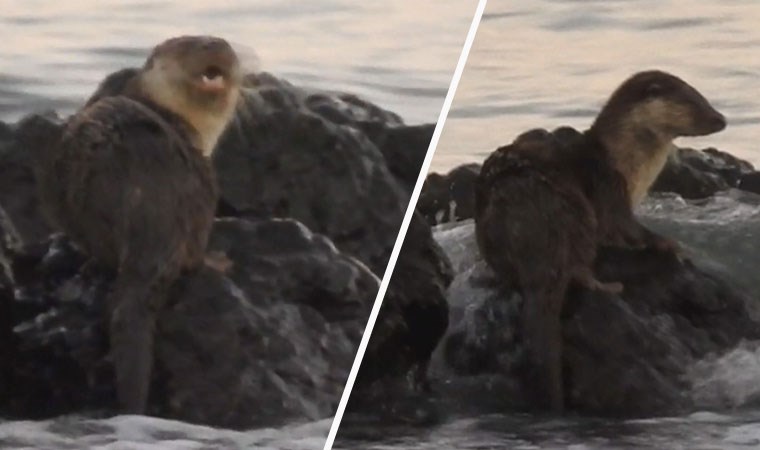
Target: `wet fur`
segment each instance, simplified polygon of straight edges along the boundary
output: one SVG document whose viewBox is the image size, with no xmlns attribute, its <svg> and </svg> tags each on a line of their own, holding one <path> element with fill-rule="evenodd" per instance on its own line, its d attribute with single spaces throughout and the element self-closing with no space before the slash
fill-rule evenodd
<svg viewBox="0 0 760 450">
<path fill-rule="evenodd" d="M 596 281 L 590 269 L 596 256 L 597 224 L 593 208 L 574 176 L 563 170 L 564 152 L 550 139 L 517 143 L 499 149 L 485 161 L 476 187 L 476 235 L 481 254 L 497 274 L 520 291 L 523 297 L 522 328 L 528 354 L 529 375 L 524 378 L 538 408 L 560 411 L 563 407 L 560 316 L 568 283 L 575 281 L 592 288 L 612 288 Z"/>
<path fill-rule="evenodd" d="M 484 163 L 476 185 L 476 234 L 480 251 L 487 263 L 508 283 L 523 294 L 522 328 L 527 348 L 529 374 L 523 378 L 538 408 L 560 411 L 564 406 L 561 348 L 562 344 L 560 316 L 569 282 L 575 281 L 588 288 L 614 292 L 622 290 L 620 283 L 601 283 L 594 277 L 592 266 L 598 248 L 603 246 L 648 247 L 672 253 L 677 247 L 675 243 L 648 230 L 634 216 L 633 209 L 644 197 L 664 166 L 676 137 L 710 134 L 725 128 L 725 120 L 695 89 L 676 77 L 659 71 L 649 71 L 633 75 L 614 92 L 590 129 L 582 134 L 566 128 L 551 133 L 538 129 L 523 133 L 510 145 L 496 150 Z"/>
<path fill-rule="evenodd" d="M 214 141 L 225 125 L 219 121 L 218 109 L 210 112 L 216 125 L 210 136 L 204 136 L 210 130 L 196 128 L 195 113 L 202 110 L 203 104 L 194 104 L 192 114 L 185 114 L 174 107 L 185 103 L 176 98 L 167 101 L 165 94 L 155 95 L 156 84 L 135 84 L 145 72 L 123 70 L 109 77 L 83 109 L 69 119 L 60 138 L 51 144 L 36 168 L 41 198 L 50 218 L 98 263 L 117 270 L 117 276 L 108 303 L 111 356 L 115 369 L 118 398 L 123 412 L 144 414 L 148 399 L 153 357 L 153 343 L 156 315 L 165 302 L 168 288 L 183 270 L 196 268 L 203 264 L 207 242 L 213 222 L 218 190 L 212 167 L 201 144 Z M 230 90 L 238 91 L 237 81 L 231 80 Z M 225 98 L 231 101 L 238 97 L 235 93 Z"/>
<path fill-rule="evenodd" d="M 152 340 L 156 312 L 164 303 L 166 290 L 183 269 L 195 268 L 202 264 L 217 197 L 217 188 L 210 162 L 188 143 L 187 125 L 179 118 L 155 105 L 147 105 L 125 97 L 111 97 L 95 103 L 72 118 L 55 150 L 40 169 L 41 198 L 58 225 L 94 259 L 109 267 L 118 268 L 118 275 L 108 304 L 112 356 L 116 371 L 119 399 L 127 412 L 143 412 L 147 401 L 152 358 Z"/>
</svg>

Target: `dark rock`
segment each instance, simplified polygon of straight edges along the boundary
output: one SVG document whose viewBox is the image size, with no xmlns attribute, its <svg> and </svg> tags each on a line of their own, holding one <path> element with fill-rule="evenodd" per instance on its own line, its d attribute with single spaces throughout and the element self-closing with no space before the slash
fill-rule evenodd
<svg viewBox="0 0 760 450">
<path fill-rule="evenodd" d="M 0 208 L 0 231 L 3 245 L 0 246 L 0 402 L 6 402 L 10 391 L 10 379 L 12 367 L 13 353 L 13 336 L 12 332 L 13 322 L 12 310 L 13 302 L 13 284 L 11 266 L 7 253 L 6 236 L 13 231 L 8 228 L 9 222 L 3 219 L 5 215 Z"/>
<path fill-rule="evenodd" d="M 29 116 L 13 127 L 8 127 L 13 132 L 0 134 L 0 205 L 6 212 L 24 243 L 30 243 L 45 239 L 50 234 L 51 229 L 41 214 L 33 168 L 35 162 L 36 150 L 61 130 L 61 120 L 52 113 Z"/>
<path fill-rule="evenodd" d="M 185 278 L 174 294 L 178 300 L 160 319 L 157 359 L 166 377 L 166 416 L 234 428 L 279 424 L 288 419 L 317 419 L 332 415 L 341 394 L 378 287 L 378 280 L 362 265 L 338 251 L 328 239 L 312 233 L 296 222 L 288 220 L 253 223 L 237 220 L 226 220 L 216 224 L 209 249 L 224 254 L 232 260 L 234 265 L 227 277 L 211 272 Z"/>
<path fill-rule="evenodd" d="M 214 158 L 222 191 L 217 220 L 209 249 L 230 258 L 233 267 L 223 275 L 208 269 L 183 275 L 172 289 L 167 309 L 161 313 L 155 345 L 156 359 L 150 409 L 153 414 L 225 427 L 245 427 L 281 424 L 287 420 L 324 418 L 334 413 L 378 287 L 378 279 L 364 264 L 377 273 L 383 273 L 432 134 L 432 125 L 406 126 L 398 116 L 350 94 L 307 91 L 266 73 L 249 76 L 239 113 L 221 141 Z M 113 370 L 110 362 L 102 308 L 114 274 L 92 265 L 61 235 L 48 239 L 50 231 L 38 204 L 33 170 L 35 158 L 63 128 L 60 118 L 35 114 L 14 125 L 0 124 L 1 205 L 7 212 L 0 224 L 3 230 L 20 229 L 20 234 L 2 255 L 8 277 L 0 278 L 0 352 L 4 356 L 0 370 L 0 414 L 12 418 L 38 418 L 73 412 L 114 412 Z M 114 73 L 92 98 L 117 94 L 135 72 L 129 69 Z M 439 281 L 423 291 L 433 293 L 431 318 L 439 329 L 443 320 Z M 418 273 L 443 273 L 437 257 L 420 254 Z M 426 226 L 425 249 L 438 252 Z M 404 320 L 428 320 L 404 309 Z"/>
<path fill-rule="evenodd" d="M 692 363 L 709 355 L 729 351 L 745 339 L 760 339 L 760 324 L 749 314 L 749 297 L 733 286 L 693 265 L 659 253 L 646 251 L 602 249 L 597 264 L 597 273 L 602 281 L 621 281 L 626 288 L 621 296 L 575 290 L 570 292 L 563 313 L 564 354 L 566 402 L 571 409 L 598 415 L 634 416 L 667 414 L 693 407 L 686 372 Z M 457 278 L 449 292 L 449 302 L 452 308 L 452 327 L 444 341 L 440 360 L 436 360 L 435 370 L 446 377 L 446 392 L 470 403 L 467 392 L 477 399 L 484 397 L 468 391 L 472 379 L 485 377 L 502 380 L 503 391 L 492 391 L 491 395 L 509 396 L 516 407 L 526 402 L 519 389 L 513 389 L 508 381 L 519 379 L 525 367 L 519 316 L 522 300 L 519 295 L 499 287 L 489 269 L 477 258 L 471 222 L 447 233 L 456 239 L 446 244 L 467 249 L 465 258 L 455 263 Z"/>
<path fill-rule="evenodd" d="M 403 120 L 397 115 L 366 101 L 355 95 L 346 93 L 324 92 L 313 92 L 307 93 L 302 91 L 301 95 L 306 95 L 304 103 L 307 108 L 334 123 L 344 125 L 349 125 L 374 123 L 394 127 L 403 125 Z M 271 74 L 261 74 L 256 85 L 268 84 L 283 87 L 283 83 L 277 81 Z"/>
<path fill-rule="evenodd" d="M 246 88 L 238 115 L 219 143 L 214 159 L 222 191 L 218 214 L 225 217 L 236 216 L 254 218 L 273 217 L 292 217 L 306 224 L 311 230 L 328 235 L 340 249 L 359 258 L 378 274 L 383 272 L 432 135 L 433 125 L 406 126 L 397 115 L 350 94 L 307 91 L 267 73 L 248 76 L 249 83 L 255 87 Z M 34 115 L 0 135 L 0 202 L 27 243 L 44 239 L 52 231 L 41 216 L 32 169 L 34 153 L 62 128 L 60 119 L 49 115 Z M 135 73 L 132 68 L 113 73 L 94 95 L 93 99 L 116 94 Z"/>
<path fill-rule="evenodd" d="M 151 412 L 165 417 L 225 427 L 241 428 L 282 424 L 293 419 L 315 419 L 331 416 L 339 399 L 379 284 L 377 278 L 358 261 L 339 252 L 327 238 L 310 233 L 302 224 L 289 220 L 268 220 L 254 223 L 237 219 L 226 219 L 216 222 L 209 250 L 230 259 L 233 264 L 226 276 L 210 269 L 184 275 L 171 290 L 169 307 L 159 315 L 155 346 L 156 364 L 150 407 Z M 0 406 L 0 411 L 14 417 L 44 417 L 56 414 L 94 410 L 112 411 L 115 406 L 111 366 L 107 359 L 107 340 L 101 315 L 110 280 L 105 274 L 72 273 L 60 263 L 61 258 L 80 266 L 83 260 L 71 247 L 52 249 L 38 264 L 40 280 L 19 290 L 37 298 L 41 314 L 15 326 L 18 354 L 12 369 L 14 391 L 11 399 Z M 57 252 L 59 261 L 53 261 L 52 254 Z"/>
<path fill-rule="evenodd" d="M 747 191 L 755 193 L 760 194 L 760 172 L 753 172 L 742 175 L 738 184 L 738 188 Z"/>
<path fill-rule="evenodd" d="M 399 180 L 410 196 L 419 176 L 434 131 L 435 125 L 431 124 L 412 126 L 397 126 L 389 127 L 382 123 L 373 122 L 360 125 L 368 136 L 382 152 L 392 174 Z"/>
<path fill-rule="evenodd" d="M 391 279 L 361 367 L 359 378 L 361 385 L 368 385 L 379 379 L 404 375 L 414 367 L 417 371 L 415 380 L 424 384 L 428 363 L 433 352 L 448 327 L 448 306 L 445 296 L 446 290 L 453 277 L 452 269 L 447 257 L 432 237 L 430 228 L 418 212 L 413 217 Z"/>
<path fill-rule="evenodd" d="M 651 192 L 671 192 L 676 193 L 687 199 L 696 199 L 708 197 L 719 191 L 734 187 L 738 187 L 743 176 L 750 173 L 754 172 L 752 165 L 729 154 L 715 149 L 707 149 L 702 151 L 686 148 L 679 148 L 674 156 L 670 158 L 664 169 L 651 188 Z"/>
<path fill-rule="evenodd" d="M 689 384 L 684 380 L 689 364 L 712 353 L 730 350 L 743 340 L 760 338 L 760 324 L 752 319 L 747 308 L 748 298 L 726 283 L 686 262 L 682 263 L 656 253 L 608 251 L 601 253 L 597 269 L 602 279 L 621 281 L 627 289 L 620 298 L 587 294 L 579 297 L 576 305 L 570 305 L 570 316 L 564 321 L 565 355 L 571 407 L 590 413 L 611 415 L 643 415 L 664 414 L 692 406 L 688 393 Z"/>
<path fill-rule="evenodd" d="M 434 173 L 428 175 L 419 198 L 417 208 L 431 225 L 468 219 L 474 217 L 474 190 L 475 182 L 480 171 L 480 164 L 473 163 L 456 167 L 445 175 Z"/>
<path fill-rule="evenodd" d="M 283 84 L 261 76 L 256 88 L 246 89 L 237 119 L 224 135 L 214 156 L 222 191 L 222 199 L 237 215 L 247 217 L 292 217 L 302 222 L 312 230 L 329 236 L 341 250 L 359 258 L 378 274 L 383 272 L 404 214 L 409 195 L 389 170 L 382 153 L 357 124 L 350 122 L 355 118 L 390 121 L 384 126 L 400 126 L 394 116 L 380 113 L 366 104 L 335 97 L 332 104 L 324 94 L 311 94 L 293 87 L 283 90 Z M 326 112 L 329 106 L 336 110 L 334 114 Z M 333 102 L 346 107 L 340 110 Z"/>
</svg>

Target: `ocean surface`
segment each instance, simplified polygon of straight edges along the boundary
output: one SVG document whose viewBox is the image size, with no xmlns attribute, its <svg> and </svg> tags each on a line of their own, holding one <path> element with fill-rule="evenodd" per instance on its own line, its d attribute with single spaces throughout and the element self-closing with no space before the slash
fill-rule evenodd
<svg viewBox="0 0 760 450">
<path fill-rule="evenodd" d="M 120 68 L 141 65 L 154 45 L 170 37 L 183 34 L 214 34 L 228 39 L 242 55 L 244 65 L 253 70 L 266 70 L 302 86 L 352 92 L 401 115 L 409 123 L 436 122 L 478 0 L 389 0 L 362 2 L 347 0 L 294 1 L 290 0 L 188 0 L 163 2 L 139 0 L 110 1 L 0 0 L 0 121 L 14 121 L 31 112 L 53 109 L 64 115 L 77 110 L 106 75 Z M 283 428 L 235 432 L 137 416 L 127 416 L 102 421 L 72 416 L 34 422 L 0 420 L 0 449 L 232 449 L 237 448 L 294 449 L 322 449 L 331 419 L 305 424 L 289 424 Z"/>
<path fill-rule="evenodd" d="M 464 162 L 480 161 L 498 146 L 509 143 L 520 132 L 536 127 L 553 128 L 564 124 L 586 129 L 609 95 L 627 77 L 641 70 L 660 68 L 681 77 L 702 92 L 728 118 L 728 129 L 713 136 L 680 140 L 676 143 L 700 148 L 714 146 L 760 165 L 760 4 L 754 0 L 668 0 L 539 0 L 527 1 L 489 0 L 432 164 L 432 170 L 444 171 Z"/>
<path fill-rule="evenodd" d="M 55 109 L 65 114 L 78 108 L 106 75 L 119 68 L 141 65 L 152 47 L 167 38 L 183 34 L 214 34 L 228 39 L 241 52 L 249 67 L 267 70 L 300 85 L 353 92 L 399 114 L 409 123 L 433 122 L 437 120 L 477 4 L 477 0 L 387 0 L 363 2 L 348 0 L 297 1 L 293 0 L 194 0 L 172 1 L 139 0 L 109 1 L 85 0 L 35 0 L 31 2 L 0 0 L 0 73 L 0 121 L 15 120 L 25 114 L 42 109 Z"/>
</svg>

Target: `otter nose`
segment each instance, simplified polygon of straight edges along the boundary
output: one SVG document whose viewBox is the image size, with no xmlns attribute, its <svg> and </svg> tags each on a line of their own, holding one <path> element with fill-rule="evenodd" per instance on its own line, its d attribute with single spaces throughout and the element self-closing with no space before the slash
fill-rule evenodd
<svg viewBox="0 0 760 450">
<path fill-rule="evenodd" d="M 727 124 L 726 118 L 720 113 L 716 111 L 708 120 L 708 123 L 711 129 L 713 129 L 715 132 L 723 130 Z"/>
</svg>

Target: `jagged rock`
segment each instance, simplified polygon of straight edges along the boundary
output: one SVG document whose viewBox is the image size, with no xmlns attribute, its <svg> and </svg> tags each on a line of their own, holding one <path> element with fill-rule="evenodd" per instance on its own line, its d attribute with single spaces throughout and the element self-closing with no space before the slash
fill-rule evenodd
<svg viewBox="0 0 760 450">
<path fill-rule="evenodd" d="M 314 234 L 293 220 L 269 220 L 254 222 L 238 219 L 221 219 L 215 224 L 209 250 L 227 257 L 233 263 L 226 276 L 210 269 L 183 275 L 172 289 L 168 307 L 159 315 L 155 346 L 155 366 L 150 411 L 161 416 L 219 426 L 239 428 L 280 424 L 295 419 L 313 419 L 331 416 L 340 397 L 379 284 L 377 278 L 362 264 L 341 252 L 324 236 Z M 18 286 L 20 294 L 11 307 L 26 312 L 26 320 L 15 324 L 16 355 L 12 369 L 13 394 L 0 407 L 3 414 L 18 417 L 42 417 L 56 414 L 97 410 L 114 412 L 113 372 L 107 359 L 107 334 L 103 328 L 102 309 L 111 279 L 107 274 L 81 272 L 83 258 L 61 238 L 53 241 L 48 251 L 34 264 L 38 277 L 25 286 Z M 28 314 L 31 309 L 26 303 L 34 303 L 38 314 Z"/>
<path fill-rule="evenodd" d="M 448 323 L 448 305 L 446 301 L 445 292 L 453 276 L 452 269 L 446 256 L 433 238 L 430 228 L 418 212 L 413 217 L 391 279 L 360 370 L 360 384 L 366 386 L 378 379 L 404 375 L 413 368 L 417 369 L 418 382 L 424 374 L 433 351 L 446 330 Z"/>
<path fill-rule="evenodd" d="M 729 351 L 745 339 L 760 339 L 760 323 L 752 313 L 750 293 L 689 262 L 647 251 L 602 249 L 596 267 L 600 280 L 622 282 L 626 288 L 621 296 L 577 290 L 570 292 L 563 313 L 563 354 L 567 403 L 571 409 L 592 414 L 634 416 L 667 414 L 694 406 L 686 374 L 689 367 L 701 358 Z M 473 395 L 472 380 L 488 378 L 491 388 L 490 395 L 510 398 L 513 407 L 526 406 L 520 390 L 514 383 L 521 375 L 524 361 L 519 316 L 522 299 L 516 293 L 505 290 L 478 255 L 472 222 L 464 222 L 438 232 L 439 241 L 452 259 L 457 275 L 448 292 L 452 324 L 435 365 L 437 376 L 445 380 L 446 394 L 457 395 L 461 402 L 473 402 L 467 398 L 483 399 L 483 395 Z"/>
<path fill-rule="evenodd" d="M 474 214 L 474 188 L 476 179 L 480 171 L 480 164 L 472 163 L 456 167 L 444 175 L 434 173 L 428 174 L 416 208 L 424 215 L 429 224 L 433 225 L 472 218 Z"/>
<path fill-rule="evenodd" d="M 396 126 L 390 127 L 381 123 L 374 122 L 361 125 L 362 129 L 381 151 L 392 174 L 400 181 L 410 196 L 419 177 L 421 167 L 424 160 L 435 128 L 434 124 L 428 124 L 412 126 Z"/>
<path fill-rule="evenodd" d="M 222 192 L 219 215 L 254 218 L 273 217 L 292 217 L 306 224 L 310 229 L 329 236 L 340 249 L 359 258 L 378 274 L 383 272 L 404 214 L 413 185 L 432 136 L 433 125 L 405 126 L 399 116 L 350 94 L 306 90 L 266 73 L 249 76 L 237 116 L 220 141 L 214 159 Z M 61 119 L 48 115 L 32 116 L 0 133 L 0 189 L 0 202 L 22 233 L 25 243 L 45 239 L 51 230 L 41 216 L 31 167 L 35 150 L 60 129 Z M 125 70 L 97 96 L 117 94 L 133 71 Z"/>
<path fill-rule="evenodd" d="M 742 175 L 740 179 L 737 187 L 740 189 L 755 193 L 760 194 L 760 172 L 753 172 Z"/>
<path fill-rule="evenodd" d="M 676 193 L 687 199 L 694 199 L 705 198 L 717 192 L 733 187 L 739 187 L 740 181 L 743 176 L 754 171 L 752 165 L 729 154 L 711 148 L 700 151 L 688 148 L 680 148 L 670 159 L 652 187 L 651 192 L 671 192 Z"/>
<path fill-rule="evenodd" d="M 35 151 L 36 146 L 42 145 L 48 137 L 60 130 L 61 120 L 52 112 L 38 115 L 33 115 L 12 126 L 3 124 L 4 132 L 0 132 L 0 206 L 5 211 L 24 242 L 31 243 L 46 239 L 51 231 L 41 212 L 34 175 Z"/>
<path fill-rule="evenodd" d="M 222 190 L 222 199 L 237 215 L 247 217 L 292 217 L 302 222 L 312 230 L 329 236 L 340 249 L 360 259 L 378 274 L 383 272 L 404 214 L 409 195 L 389 170 L 381 151 L 361 129 L 370 119 L 389 129 L 402 126 L 396 116 L 349 97 L 329 97 L 322 93 L 310 93 L 261 75 L 254 88 L 246 89 L 237 118 L 222 138 L 214 158 Z M 379 142 L 385 138 L 375 133 L 374 138 Z M 363 122 L 353 122 L 358 116 Z"/>
<path fill-rule="evenodd" d="M 159 319 L 155 347 L 156 363 L 152 383 L 151 414 L 233 428 L 280 424 L 287 420 L 324 418 L 334 413 L 379 284 L 374 273 L 383 273 L 433 130 L 431 125 L 406 126 L 398 116 L 349 94 L 307 91 L 266 73 L 250 76 L 236 118 L 220 142 L 214 160 L 222 190 L 217 222 L 210 241 L 210 251 L 224 254 L 233 262 L 230 271 L 223 275 L 209 269 L 183 275 L 171 290 L 169 302 Z M 0 124 L 0 173 L 5 184 L 0 204 L 7 212 L 7 229 L 18 228 L 20 236 L 3 256 L 13 275 L 0 279 L 0 352 L 5 356 L 0 367 L 0 414 L 19 418 L 37 418 L 72 412 L 115 412 L 113 377 L 102 308 L 114 274 L 84 263 L 86 259 L 61 234 L 47 239 L 51 231 L 40 212 L 32 170 L 36 153 L 61 131 L 62 121 L 54 115 L 33 115 L 14 125 Z M 124 70 L 95 95 L 116 95 L 134 71 Z M 426 228 L 428 244 L 434 244 Z"/>
</svg>

